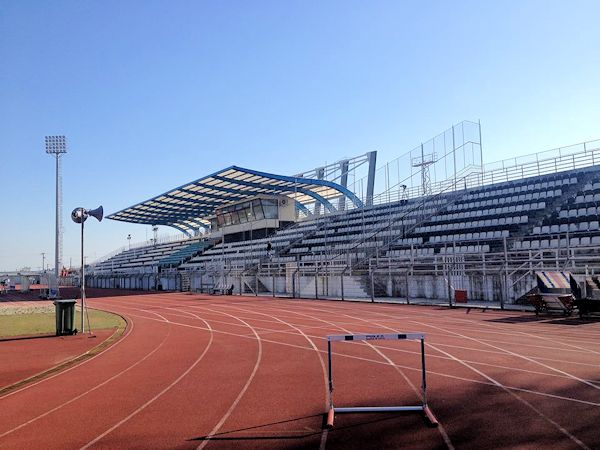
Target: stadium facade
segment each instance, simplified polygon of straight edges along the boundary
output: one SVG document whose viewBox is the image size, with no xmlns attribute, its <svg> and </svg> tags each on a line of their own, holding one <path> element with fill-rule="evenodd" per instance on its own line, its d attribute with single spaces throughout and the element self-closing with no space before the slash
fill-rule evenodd
<svg viewBox="0 0 600 450">
<path fill-rule="evenodd" d="M 588 142 L 491 164 L 483 165 L 480 124 L 464 121 L 377 169 L 375 151 L 291 177 L 232 166 L 107 216 L 111 219 L 143 224 L 172 226 L 187 235 L 177 240 L 123 249 L 95 263 L 87 282 L 93 287 L 192 291 L 319 298 L 393 298 L 410 302 L 429 301 L 495 301 L 502 305 L 520 302 L 535 286 L 535 273 L 542 270 L 568 270 L 582 281 L 599 270 L 600 228 L 600 141 Z"/>
</svg>

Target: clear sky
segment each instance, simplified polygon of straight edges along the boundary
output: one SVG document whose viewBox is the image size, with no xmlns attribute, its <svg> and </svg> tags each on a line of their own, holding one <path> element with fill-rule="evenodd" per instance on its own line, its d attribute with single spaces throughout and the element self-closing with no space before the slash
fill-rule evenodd
<svg viewBox="0 0 600 450">
<path fill-rule="evenodd" d="M 64 158 L 64 262 L 79 261 L 79 229 L 68 216 L 77 205 L 92 208 L 102 204 L 108 214 L 232 164 L 278 173 L 291 174 L 371 150 L 379 150 L 379 162 L 390 160 L 462 119 L 482 120 L 484 162 L 600 138 L 600 1 L 213 1 L 145 0 L 59 1 L 0 0 L 0 112 L 1 150 L 0 269 L 41 266 L 41 251 L 54 261 L 54 166 L 43 145 L 44 135 L 66 134 L 70 151 Z M 91 261 L 127 244 L 126 237 L 130 232 L 136 242 L 151 234 L 148 226 L 90 220 L 86 229 L 87 255 Z"/>
</svg>

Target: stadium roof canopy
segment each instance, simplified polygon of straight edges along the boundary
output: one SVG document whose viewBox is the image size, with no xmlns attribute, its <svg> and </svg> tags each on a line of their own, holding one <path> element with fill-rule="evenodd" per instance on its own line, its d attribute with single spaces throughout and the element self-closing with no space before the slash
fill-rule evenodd
<svg viewBox="0 0 600 450">
<path fill-rule="evenodd" d="M 319 203 L 330 211 L 336 210 L 329 200 L 343 196 L 360 208 L 362 203 L 355 194 L 342 185 L 326 180 L 271 174 L 235 166 L 231 166 L 220 171 L 188 183 L 145 201 L 111 214 L 108 218 L 120 221 L 143 224 L 172 226 L 187 234 L 207 224 L 207 217 L 213 215 L 218 207 L 251 198 L 260 195 L 285 195 L 295 200 L 298 208 L 307 210 L 306 204 Z"/>
</svg>

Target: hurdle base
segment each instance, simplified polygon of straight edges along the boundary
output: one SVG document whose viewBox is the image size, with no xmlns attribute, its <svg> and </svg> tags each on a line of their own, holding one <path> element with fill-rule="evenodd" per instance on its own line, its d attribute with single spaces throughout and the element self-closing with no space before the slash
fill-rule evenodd
<svg viewBox="0 0 600 450">
<path fill-rule="evenodd" d="M 424 406 L 423 409 L 424 412 L 426 417 L 430 423 L 433 427 L 438 427 L 439 423 L 437 419 L 428 406 Z"/>
<path fill-rule="evenodd" d="M 334 408 L 335 413 L 372 413 L 391 412 L 414 411 L 422 411 L 424 410 L 423 406 L 400 406 L 396 407 L 346 407 Z"/>
<path fill-rule="evenodd" d="M 327 428 L 331 428 L 333 427 L 334 417 L 335 412 L 333 407 L 329 409 L 327 416 L 326 426 Z"/>
<path fill-rule="evenodd" d="M 374 413 L 397 412 L 411 412 L 422 411 L 425 415 L 426 418 L 432 426 L 438 426 L 438 421 L 428 406 L 417 405 L 419 406 L 379 407 L 348 407 L 332 408 L 328 411 L 326 424 L 327 428 L 333 428 L 335 413 L 343 414 L 344 413 Z"/>
</svg>

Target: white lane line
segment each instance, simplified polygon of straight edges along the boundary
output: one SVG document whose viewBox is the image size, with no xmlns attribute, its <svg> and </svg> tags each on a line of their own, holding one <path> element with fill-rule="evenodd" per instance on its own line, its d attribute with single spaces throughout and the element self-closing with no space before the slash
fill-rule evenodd
<svg viewBox="0 0 600 450">
<path fill-rule="evenodd" d="M 559 360 L 543 357 L 528 357 L 535 361 L 539 360 L 544 361 L 586 366 L 595 367 L 599 366 L 596 364 L 592 364 L 572 361 L 564 360 Z M 468 347 L 463 347 L 450 344 L 437 344 L 440 345 L 452 348 L 462 348 L 473 351 L 496 353 L 498 352 Z M 464 336 L 446 328 L 438 328 L 438 329 L 443 331 L 439 336 L 458 336 L 462 337 Z M 540 346 L 524 344 L 524 346 L 533 347 L 550 350 L 557 350 L 557 347 Z M 374 312 L 372 313 L 388 320 L 391 319 L 389 315 L 382 313 Z M 507 350 L 503 348 L 493 347 L 499 350 L 498 354 L 506 354 Z M 488 345 L 485 339 L 476 339 L 480 344 Z M 414 317 L 409 318 L 409 320 L 416 323 L 423 323 L 421 322 L 415 322 Z M 591 353 L 582 348 L 579 352 Z M 439 318 L 433 314 L 428 314 L 428 316 Z M 568 374 L 564 377 L 571 378 L 572 374 Z M 595 381 L 585 380 L 591 383 L 595 384 Z M 495 343 L 505 343 L 496 340 Z M 506 343 L 512 345 L 517 345 L 514 343 Z M 557 369 L 551 368 L 551 370 L 559 370 Z M 528 358 L 523 355 L 519 356 Z M 475 338 L 471 338 L 470 339 L 475 340 Z"/>
<path fill-rule="evenodd" d="M 452 359 L 468 368 L 503 390 L 530 408 L 545 420 L 556 427 L 561 432 L 578 445 L 583 448 L 588 449 L 588 447 L 581 441 L 556 422 L 544 414 L 542 412 L 529 402 L 516 394 L 510 390 L 505 386 L 493 378 L 462 360 L 438 348 L 434 345 L 427 343 L 427 346 L 441 352 Z M 393 330 L 393 329 L 375 322 L 372 322 L 365 320 L 365 322 L 374 324 Z M 419 322 L 413 321 L 415 323 Z"/>
<path fill-rule="evenodd" d="M 11 396 L 50 380 L 62 375 L 82 366 L 83 365 L 88 363 L 103 355 L 110 350 L 115 348 L 129 336 L 134 328 L 134 323 L 125 316 L 128 323 L 127 331 L 118 341 L 111 345 L 101 352 L 85 360 L 80 363 L 66 369 L 55 374 L 42 379 L 36 382 L 27 385 L 17 390 L 9 392 L 6 394 L 0 397 L 0 402 L 5 399 Z"/>
<path fill-rule="evenodd" d="M 582 448 L 589 450 L 589 447 L 559 424 L 547 416 L 532 404 L 513 392 L 504 385 L 476 368 L 456 357 L 442 350 L 437 348 L 434 345 L 426 344 L 430 347 L 445 354 L 466 367 L 488 380 L 493 384 L 506 392 L 513 397 L 527 406 L 548 422 L 553 425 L 575 443 Z"/>
<path fill-rule="evenodd" d="M 489 328 L 494 328 L 494 325 L 485 323 L 478 321 L 455 317 L 448 317 L 447 315 L 442 317 L 438 314 L 427 312 L 425 308 L 419 306 L 419 311 L 412 310 L 410 316 L 406 315 L 406 310 L 398 307 L 405 307 L 408 305 L 396 305 L 382 304 L 378 303 L 377 306 L 386 312 L 380 312 L 372 310 L 364 311 L 365 318 L 369 318 L 368 315 L 373 314 L 378 316 L 382 316 L 388 319 L 390 318 L 389 313 L 393 311 L 395 319 L 413 319 L 417 316 L 423 316 L 440 320 L 449 326 L 454 326 L 464 328 L 465 323 L 471 325 L 474 331 L 479 331 L 484 333 L 505 334 L 510 335 L 511 332 L 496 330 L 489 330 Z M 558 337 L 565 337 L 575 339 L 581 339 L 581 337 L 589 336 L 592 339 L 600 337 L 598 333 L 589 334 L 582 331 L 575 335 L 559 331 L 553 330 L 553 334 Z M 347 308 L 342 307 L 332 304 L 321 305 L 324 309 L 317 309 L 322 312 L 326 309 L 329 312 L 337 311 L 346 312 Z M 503 324 L 518 329 L 535 327 L 535 324 L 529 323 L 525 324 Z M 538 330 L 548 331 L 548 326 L 538 326 Z M 309 309 L 317 307 L 311 305 L 304 305 Z M 595 341 L 584 341 L 594 346 Z M 479 326 L 485 327 L 486 329 L 479 328 Z M 402 311 L 402 315 L 398 314 Z"/>
<path fill-rule="evenodd" d="M 412 389 L 414 391 L 418 398 L 422 398 L 420 392 L 400 367 L 395 364 L 383 353 L 376 347 L 367 341 L 366 345 L 376 352 L 380 356 L 391 366 L 397 371 Z M 438 425 L 436 428 L 442 437 L 448 449 L 453 450 L 455 449 L 445 429 L 440 421 L 438 419 Z M 346 333 L 352 333 L 350 330 L 339 326 L 332 322 L 327 321 L 311 315 L 304 313 L 295 312 L 296 314 L 312 318 L 312 319 L 317 320 L 339 329 Z M 357 318 L 344 314 L 347 317 L 355 319 Z M 290 312 L 294 313 L 294 311 L 284 310 Z M 357 320 L 363 320 L 362 318 Z"/>
<path fill-rule="evenodd" d="M 505 386 L 509 389 L 516 391 L 526 392 L 535 395 L 563 400 L 594 406 L 600 406 L 600 403 L 593 402 L 585 400 L 560 396 L 543 392 L 537 391 L 511 386 Z M 428 374 L 479 384 L 494 385 L 484 381 L 460 377 L 443 373 L 428 370 Z M 266 342 L 299 349 L 310 350 L 310 348 L 300 345 L 267 339 L 262 339 L 263 342 Z M 356 359 L 379 364 L 389 365 L 387 362 L 343 354 L 334 352 L 336 355 L 353 359 Z M 254 339 L 253 335 L 240 334 L 219 330 L 213 332 L 222 334 L 250 339 Z M 189 324 L 171 321 L 170 323 L 179 326 L 207 330 L 207 328 Z M 149 320 L 164 322 L 161 320 L 153 319 L 146 316 L 139 316 L 130 313 L 131 316 Z M 418 370 L 411 367 L 393 364 L 408 370 Z M 452 358 L 443 357 L 434 355 L 429 356 L 452 360 Z M 137 308 L 127 308 L 135 310 Z M 491 352 L 501 354 L 501 352 Z M 563 361 L 557 360 L 557 362 L 565 362 Z M 324 350 L 320 353 L 326 353 Z M 323 339 L 321 336 L 317 338 Z M 553 375 L 558 377 L 559 375 Z"/>
<path fill-rule="evenodd" d="M 321 366 L 325 391 L 324 400 L 324 411 L 326 411 L 328 406 L 328 385 L 327 370 L 322 355 L 313 340 L 301 329 L 284 320 L 269 314 L 252 312 L 258 314 L 266 316 L 276 320 L 277 321 L 293 328 L 307 340 L 316 354 L 319 360 Z M 323 428 L 322 430 L 319 449 L 324 450 L 325 448 L 329 430 L 327 428 Z M 245 308 L 240 308 L 238 305 L 235 309 L 248 312 Z"/>
<path fill-rule="evenodd" d="M 490 323 L 447 316 L 441 317 L 433 313 L 422 312 L 421 315 L 429 318 L 433 318 L 443 322 L 446 327 L 456 327 L 462 330 L 470 331 L 478 333 L 514 335 L 516 333 L 523 333 L 522 329 L 532 330 L 532 329 L 552 335 L 556 340 L 561 339 L 570 339 L 585 344 L 595 345 L 594 339 L 600 338 L 600 334 L 596 333 L 590 334 L 582 330 L 576 334 L 561 332 L 562 330 L 552 329 L 547 325 L 538 326 L 534 323 L 511 324 L 501 323 L 492 324 Z M 503 326 L 500 330 L 496 328 L 499 324 Z M 564 341 L 558 341 L 559 344 L 565 344 Z M 536 337 L 541 337 L 537 335 L 530 335 Z M 592 340 L 581 340 L 588 338 Z M 464 326 L 468 323 L 468 327 Z M 380 315 L 382 313 L 375 313 Z"/>
<path fill-rule="evenodd" d="M 210 338 L 204 350 L 201 354 L 188 369 L 187 369 L 178 377 L 161 391 L 134 411 L 124 418 L 102 433 L 82 447 L 81 450 L 87 449 L 88 448 L 116 429 L 146 408 L 176 385 L 204 358 L 212 344 L 214 335 L 209 323 L 205 321 L 207 326 L 210 331 Z"/>
<path fill-rule="evenodd" d="M 138 361 L 117 373 L 103 382 L 89 389 L 82 393 L 59 405 L 7 431 L 0 435 L 1 438 L 18 430 L 70 404 L 107 384 L 135 367 L 144 361 L 161 348 L 170 334 L 170 327 L 168 332 L 160 343 L 160 344 Z"/>
<path fill-rule="evenodd" d="M 600 387 L 586 380 L 559 369 L 553 367 L 531 358 L 503 348 L 479 340 L 479 339 L 464 335 L 460 333 L 449 331 L 437 326 L 413 320 L 412 322 L 428 327 L 443 331 L 450 332 L 465 339 L 470 340 L 506 353 L 512 356 L 523 359 L 527 361 L 541 366 L 561 374 L 573 380 L 578 381 L 600 391 Z"/>
<path fill-rule="evenodd" d="M 258 352 L 256 361 L 253 370 L 241 391 L 236 398 L 227 411 L 220 420 L 205 438 L 205 440 L 196 449 L 201 450 L 210 442 L 211 437 L 215 435 L 229 417 L 234 410 L 249 387 L 256 374 L 262 359 L 262 342 L 260 337 L 254 328 L 246 322 L 241 319 L 237 319 L 239 320 L 253 330 L 258 346 Z M 226 313 L 222 313 L 231 317 L 235 317 Z"/>
</svg>

